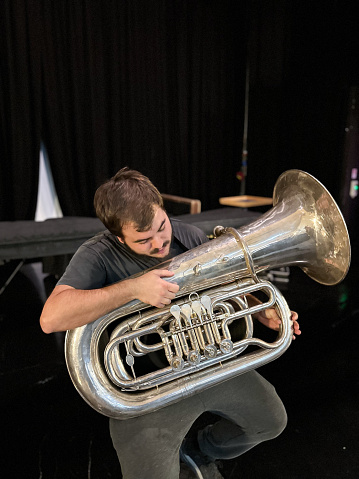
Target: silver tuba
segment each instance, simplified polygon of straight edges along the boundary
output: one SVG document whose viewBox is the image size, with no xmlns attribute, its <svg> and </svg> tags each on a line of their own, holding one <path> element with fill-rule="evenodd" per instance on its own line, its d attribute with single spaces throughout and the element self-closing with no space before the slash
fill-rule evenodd
<svg viewBox="0 0 359 479">
<path fill-rule="evenodd" d="M 173 303 L 164 309 L 154 308 L 137 300 L 132 301 L 91 323 L 67 332 L 65 343 L 65 356 L 69 373 L 76 388 L 85 401 L 97 411 L 109 417 L 124 419 L 149 413 L 276 359 L 289 347 L 292 339 L 291 313 L 284 298 L 275 286 L 261 277 L 261 273 L 275 268 L 296 265 L 317 282 L 327 285 L 336 285 L 346 276 L 350 262 L 350 241 L 345 223 L 338 207 L 330 194 L 314 177 L 300 170 L 289 170 L 281 175 L 275 185 L 273 196 L 273 208 L 252 223 L 239 229 L 216 227 L 214 239 L 157 266 L 175 273 L 169 280 L 178 284 L 180 288 Z M 256 327 L 251 315 L 270 307 L 275 307 L 283 324 L 273 338 L 258 339 L 253 335 Z M 259 296 L 262 302 L 249 305 L 247 297 L 252 294 Z"/>
</svg>

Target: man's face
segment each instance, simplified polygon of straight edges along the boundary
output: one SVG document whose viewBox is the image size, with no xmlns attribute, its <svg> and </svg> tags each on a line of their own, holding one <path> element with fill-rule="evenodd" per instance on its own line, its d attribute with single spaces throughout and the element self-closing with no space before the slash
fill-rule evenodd
<svg viewBox="0 0 359 479">
<path fill-rule="evenodd" d="M 172 229 L 171 224 L 167 215 L 160 207 L 155 206 L 155 215 L 151 227 L 148 231 L 141 232 L 137 231 L 137 225 L 133 223 L 123 226 L 123 238 L 118 237 L 119 241 L 125 244 L 133 251 L 138 254 L 159 258 L 165 258 L 169 253 L 172 234 Z"/>
</svg>

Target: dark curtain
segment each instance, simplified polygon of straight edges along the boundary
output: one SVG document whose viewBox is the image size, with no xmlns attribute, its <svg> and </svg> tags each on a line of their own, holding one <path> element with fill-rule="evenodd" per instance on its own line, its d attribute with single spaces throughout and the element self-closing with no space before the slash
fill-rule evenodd
<svg viewBox="0 0 359 479">
<path fill-rule="evenodd" d="M 40 137 L 47 148 L 56 188 L 64 215 L 93 215 L 92 199 L 96 187 L 120 168 L 126 165 L 140 170 L 151 178 L 161 191 L 201 199 L 204 208 L 218 207 L 218 197 L 237 187 L 236 172 L 240 166 L 240 154 L 243 123 L 242 113 L 246 46 L 246 2 L 231 0 L 168 1 L 164 0 L 48 1 L 15 0 L 3 2 L 2 61 L 1 130 L 4 137 L 4 158 L 12 175 L 3 184 L 1 219 L 32 219 L 35 211 Z"/>
<path fill-rule="evenodd" d="M 250 0 L 251 31 L 249 42 L 251 72 L 250 85 L 249 130 L 249 160 L 247 190 L 249 194 L 271 196 L 274 184 L 279 175 L 287 169 L 296 168 L 309 172 L 325 185 L 338 201 L 341 179 L 343 175 L 344 133 L 348 99 L 351 87 L 359 84 L 359 40 L 358 29 L 359 17 L 357 0 L 323 0 L 315 2 L 299 0 Z"/>
<path fill-rule="evenodd" d="M 37 198 L 41 121 L 41 78 L 39 45 L 42 40 L 38 27 L 40 23 L 38 2 L 23 2 L 14 0 L 0 3 L 0 184 L 0 220 L 34 219 Z"/>
<path fill-rule="evenodd" d="M 1 49 L 0 112 L 1 193 L 0 220 L 32 219 L 35 213 L 40 139 L 44 141 L 48 152 L 58 196 L 65 215 L 93 215 L 92 198 L 97 186 L 125 164 L 148 175 L 163 192 L 201 199 L 204 210 L 219 207 L 218 197 L 239 194 L 240 186 L 235 174 L 241 167 L 246 65 L 250 67 L 247 194 L 271 196 L 275 180 L 285 169 L 298 168 L 313 174 L 336 196 L 342 173 L 343 139 L 348 94 L 352 85 L 359 82 L 358 54 L 359 46 L 357 0 L 308 2 L 296 0 L 77 0 L 3 0 L 0 4 Z"/>
</svg>

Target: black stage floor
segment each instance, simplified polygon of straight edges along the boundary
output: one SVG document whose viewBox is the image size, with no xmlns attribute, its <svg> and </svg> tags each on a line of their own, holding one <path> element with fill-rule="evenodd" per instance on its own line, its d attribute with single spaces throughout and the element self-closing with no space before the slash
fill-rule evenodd
<svg viewBox="0 0 359 479">
<path fill-rule="evenodd" d="M 353 265 L 345 281 L 336 287 L 324 287 L 309 279 L 297 268 L 291 268 L 289 284 L 281 288 L 291 308 L 299 312 L 302 334 L 279 359 L 261 368 L 260 372 L 275 385 L 287 409 L 289 420 L 286 430 L 275 440 L 261 444 L 238 459 L 225 462 L 222 472 L 226 479 L 286 479 L 359 478 L 359 350 L 358 346 L 359 314 L 358 267 Z M 20 273 L 0 297 L 1 405 L 1 474 L 8 479 L 58 479 L 85 478 L 92 479 L 121 478 L 120 468 L 108 435 L 108 420 L 91 409 L 79 396 L 69 379 L 63 358 L 63 334 L 44 335 L 37 324 L 42 305 L 39 295 L 27 277 Z"/>
</svg>

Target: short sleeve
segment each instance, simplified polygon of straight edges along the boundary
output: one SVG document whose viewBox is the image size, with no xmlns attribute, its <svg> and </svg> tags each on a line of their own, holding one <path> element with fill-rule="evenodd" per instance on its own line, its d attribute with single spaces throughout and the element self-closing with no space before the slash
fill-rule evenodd
<svg viewBox="0 0 359 479">
<path fill-rule="evenodd" d="M 58 282 L 57 285 L 67 285 L 77 289 L 81 289 L 85 290 L 101 288 L 106 284 L 106 269 L 100 256 L 93 250 L 83 245 L 77 251 L 72 258 L 63 275 Z"/>
</svg>

